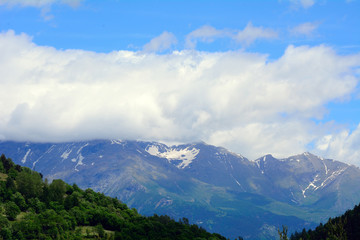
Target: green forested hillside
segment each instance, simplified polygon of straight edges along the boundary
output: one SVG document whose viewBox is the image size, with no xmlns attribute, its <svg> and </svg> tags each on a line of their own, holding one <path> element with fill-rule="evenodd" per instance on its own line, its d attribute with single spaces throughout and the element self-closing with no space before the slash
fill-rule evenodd
<svg viewBox="0 0 360 240">
<path fill-rule="evenodd" d="M 332 219 L 330 218 L 327 223 L 321 224 L 314 230 L 310 230 L 306 231 L 305 229 L 300 233 L 295 233 L 291 235 L 290 239 L 293 240 L 354 240 L 360 240 L 360 205 L 357 205 L 351 210 L 346 211 L 343 215 Z"/>
<path fill-rule="evenodd" d="M 130 209 L 117 199 L 108 197 L 101 193 L 97 193 L 90 189 L 82 190 L 75 184 L 71 186 L 60 180 L 55 180 L 50 183 L 42 179 L 42 175 L 28 168 L 14 164 L 12 160 L 2 155 L 0 163 L 0 239 L 199 239 L 226 239 L 218 234 L 212 234 L 195 225 L 190 225 L 187 219 L 181 219 L 178 223 L 167 216 L 156 215 L 149 217 L 140 216 L 135 209 Z"/>
</svg>

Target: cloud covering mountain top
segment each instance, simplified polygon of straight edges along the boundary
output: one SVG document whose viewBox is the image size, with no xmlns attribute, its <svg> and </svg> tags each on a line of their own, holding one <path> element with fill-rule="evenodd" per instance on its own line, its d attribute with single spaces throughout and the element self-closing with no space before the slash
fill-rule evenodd
<svg viewBox="0 0 360 240">
<path fill-rule="evenodd" d="M 0 96 L 0 138 L 8 140 L 61 141 L 101 138 L 148 139 L 169 142 L 187 142 L 200 140 L 227 147 L 252 158 L 271 152 L 280 157 L 305 150 L 310 142 L 314 143 L 313 151 L 324 155 L 329 154 L 336 159 L 348 161 L 348 157 L 360 154 L 354 143 L 359 141 L 359 130 L 351 132 L 333 123 L 318 124 L 313 119 L 322 119 L 326 111 L 326 104 L 332 101 L 345 100 L 354 92 L 358 83 L 360 55 L 339 55 L 329 46 L 321 45 L 313 47 L 289 45 L 281 57 L 270 60 L 267 55 L 240 51 L 214 52 L 202 52 L 195 50 L 175 51 L 159 55 L 151 52 L 115 51 L 108 53 L 98 53 L 80 50 L 60 50 L 50 47 L 36 45 L 28 35 L 8 31 L 0 34 L 0 85 L 4 90 Z M 149 50 L 159 47 L 155 44 L 149 44 Z"/>
</svg>

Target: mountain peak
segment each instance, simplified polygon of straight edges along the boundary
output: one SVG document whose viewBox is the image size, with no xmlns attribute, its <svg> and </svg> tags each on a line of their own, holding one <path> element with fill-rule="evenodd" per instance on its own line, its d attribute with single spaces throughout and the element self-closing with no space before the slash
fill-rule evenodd
<svg viewBox="0 0 360 240">
<path fill-rule="evenodd" d="M 300 154 L 295 155 L 289 158 L 299 157 L 306 158 L 316 158 L 321 160 L 325 160 L 324 159 L 310 152 L 306 151 L 307 152 L 304 152 Z"/>
<path fill-rule="evenodd" d="M 277 158 L 274 158 L 272 154 L 267 154 L 255 160 L 255 162 L 263 161 L 264 162 L 268 160 L 272 160 Z"/>
<path fill-rule="evenodd" d="M 311 153 L 312 152 L 305 151 L 307 152 L 302 153 L 301 155 L 308 157 L 315 157 L 321 159 L 322 160 L 324 159 L 316 155 Z"/>
</svg>

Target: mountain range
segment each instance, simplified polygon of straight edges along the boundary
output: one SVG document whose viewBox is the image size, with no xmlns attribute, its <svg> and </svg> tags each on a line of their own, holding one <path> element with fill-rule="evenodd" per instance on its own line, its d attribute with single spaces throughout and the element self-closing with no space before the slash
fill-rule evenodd
<svg viewBox="0 0 360 240">
<path fill-rule="evenodd" d="M 213 146 L 202 142 L 198 143 L 169 146 L 156 142 L 120 140 L 94 140 L 80 142 L 52 143 L 11 142 L 7 141 L 0 142 L 0 152 L 11 158 L 16 163 L 40 172 L 49 180 L 62 179 L 70 184 L 75 183 L 82 188 L 89 188 L 117 198 L 145 215 L 166 214 L 176 219 L 184 217 L 210 231 L 217 232 L 229 238 L 241 236 L 245 239 L 273 239 L 277 237 L 277 229 L 284 225 L 288 226 L 289 232 L 314 227 L 319 223 L 344 212 L 360 202 L 360 168 L 330 159 L 324 159 L 308 152 L 282 159 L 278 159 L 269 154 L 253 161 L 220 147 Z"/>
</svg>

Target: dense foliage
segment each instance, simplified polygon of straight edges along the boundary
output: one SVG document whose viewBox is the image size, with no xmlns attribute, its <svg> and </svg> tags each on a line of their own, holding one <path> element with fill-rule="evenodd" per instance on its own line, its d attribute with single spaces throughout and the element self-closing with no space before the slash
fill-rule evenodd
<svg viewBox="0 0 360 240">
<path fill-rule="evenodd" d="M 82 190 L 75 184 L 69 185 L 61 180 L 55 180 L 48 184 L 48 180 L 43 181 L 41 174 L 24 167 L 14 164 L 12 160 L 2 155 L 0 163 L 0 239 L 128 239 L 226 239 L 218 234 L 212 234 L 197 226 L 189 224 L 188 220 L 184 218 L 177 222 L 167 216 L 160 216 L 156 215 L 149 217 L 140 216 L 135 209 L 130 209 L 124 204 L 115 198 L 111 198 L 90 189 Z"/>
<path fill-rule="evenodd" d="M 330 218 L 327 223 L 321 224 L 314 230 L 310 230 L 306 231 L 305 229 L 300 233 L 296 232 L 291 235 L 290 239 L 293 240 L 323 240 L 321 239 L 328 240 L 346 240 L 344 239 L 353 240 L 360 240 L 360 205 L 356 205 L 353 210 L 349 210 L 345 212 L 342 216 L 334 218 Z"/>
</svg>

